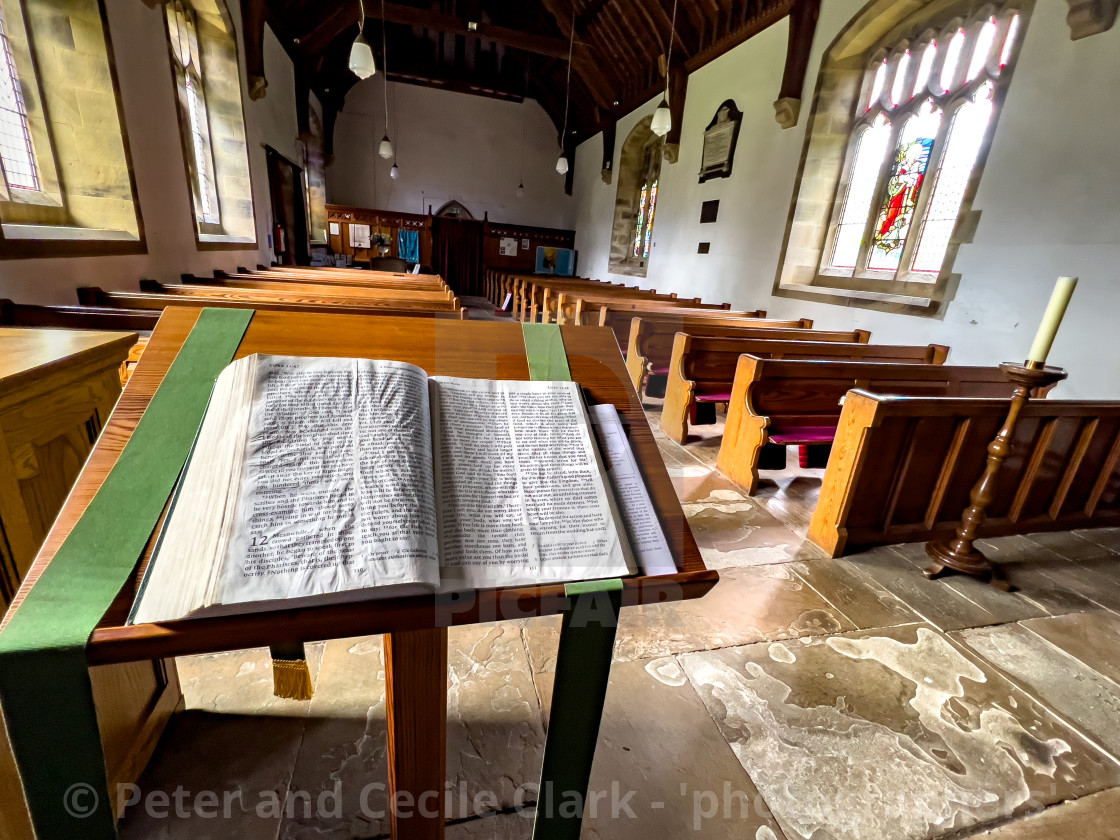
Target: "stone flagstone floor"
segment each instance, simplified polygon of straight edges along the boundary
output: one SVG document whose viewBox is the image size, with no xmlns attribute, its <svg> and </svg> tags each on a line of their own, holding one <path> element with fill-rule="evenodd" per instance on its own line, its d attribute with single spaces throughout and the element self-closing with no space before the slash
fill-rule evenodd
<svg viewBox="0 0 1120 840">
<path fill-rule="evenodd" d="M 721 582 L 705 599 L 623 611 L 591 788 L 607 794 L 584 824 L 583 838 L 735 838 L 745 840 L 884 840 L 983 837 L 999 840 L 1120 840 L 1120 528 L 992 540 L 985 548 L 1003 563 L 1018 591 L 1005 594 L 971 580 L 926 581 L 921 545 L 891 546 L 832 561 L 803 539 L 823 471 L 791 468 L 767 476 L 752 499 L 713 470 L 720 427 L 716 424 L 682 447 L 654 432 L 707 564 L 721 570 Z M 121 827 L 125 840 L 363 840 L 387 836 L 384 678 L 380 637 L 328 641 L 309 650 L 317 691 L 309 704 L 275 699 L 266 650 L 179 659 L 187 708 L 171 724 L 140 784 L 141 796 L 183 788 L 189 817 L 166 818 L 142 804 L 128 809 Z M 448 784 L 452 787 L 449 840 L 530 838 L 534 802 L 551 694 L 558 623 L 550 619 L 453 628 L 449 640 Z M 229 798 L 228 818 L 196 806 L 201 790 Z M 626 805 L 611 816 L 611 794 Z"/>
</svg>

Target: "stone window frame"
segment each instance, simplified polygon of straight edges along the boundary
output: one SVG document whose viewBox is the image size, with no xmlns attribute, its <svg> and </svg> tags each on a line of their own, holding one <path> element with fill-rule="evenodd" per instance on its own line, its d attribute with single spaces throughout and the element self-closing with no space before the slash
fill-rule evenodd
<svg viewBox="0 0 1120 840">
<path fill-rule="evenodd" d="M 633 127 L 621 147 L 608 267 L 609 273 L 646 278 L 651 257 L 642 257 L 634 255 L 637 216 L 640 194 L 650 175 L 654 173 L 654 180 L 659 182 L 663 156 L 663 139 L 654 135 L 651 129 L 652 116 L 646 116 Z"/>
<path fill-rule="evenodd" d="M 0 187 L 0 259 L 146 254 L 146 241 L 104 0 L 74 3 L 61 18 L 56 5 L 30 0 L 2 0 L 7 38 L 22 94 L 39 182 L 39 190 Z M 89 90 L 101 98 L 91 108 L 92 127 L 112 137 L 111 167 L 102 159 L 92 162 L 84 161 L 85 138 L 57 138 L 59 130 L 70 131 L 70 122 L 82 123 L 88 115 L 65 106 L 68 99 L 82 100 Z M 90 204 L 107 199 L 117 202 L 120 226 L 105 225 L 102 207 L 76 206 L 80 202 Z M 84 72 L 75 74 L 61 57 L 72 53 Z M 115 181 L 105 173 L 114 167 L 120 174 Z M 44 55 L 53 59 L 44 64 Z"/>
<path fill-rule="evenodd" d="M 163 0 L 164 29 L 180 131 L 184 170 L 187 179 L 193 232 L 198 250 L 244 250 L 258 247 L 247 129 L 244 113 L 242 76 L 237 34 L 225 0 Z M 199 49 L 199 66 L 193 79 L 202 83 L 199 100 L 205 104 L 213 184 L 218 200 L 217 222 L 206 220 L 202 211 L 201 195 L 184 69 L 173 49 L 168 10 L 178 5 L 189 14 Z"/>
<path fill-rule="evenodd" d="M 981 6 L 960 0 L 871 0 L 845 27 L 823 54 L 773 291 L 774 296 L 930 317 L 942 317 L 961 280 L 953 269 L 960 245 L 972 242 L 981 213 L 972 209 L 1016 61 L 1026 35 L 1034 0 L 993 0 Z M 943 33 L 956 20 L 974 25 L 985 9 L 998 16 L 1012 7 L 1021 19 L 1006 70 L 995 81 L 991 125 L 979 152 L 940 271 L 935 278 L 917 281 L 871 276 L 836 276 L 821 270 L 835 233 L 834 221 L 845 196 L 853 150 L 853 127 L 860 128 L 856 111 L 867 90 L 868 68 L 906 39 L 922 45 L 930 32 Z"/>
</svg>

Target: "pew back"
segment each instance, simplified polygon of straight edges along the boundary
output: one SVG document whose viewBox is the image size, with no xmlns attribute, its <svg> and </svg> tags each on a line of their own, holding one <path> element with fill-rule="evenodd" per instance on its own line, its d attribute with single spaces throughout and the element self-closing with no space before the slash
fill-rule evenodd
<svg viewBox="0 0 1120 840">
<path fill-rule="evenodd" d="M 747 354 L 760 358 L 783 359 L 869 361 L 941 365 L 947 357 L 948 348 L 940 345 L 915 346 L 901 345 L 876 345 L 860 343 L 774 340 L 751 338 L 728 338 L 677 333 L 669 367 L 660 427 L 671 439 L 682 443 L 687 436 L 688 418 L 696 401 L 729 402 L 740 355 Z"/>
<path fill-rule="evenodd" d="M 728 411 L 726 427 L 717 462 L 720 471 L 753 493 L 758 482 L 758 460 L 762 447 L 769 442 L 781 444 L 831 443 L 841 412 L 841 400 L 850 389 L 860 388 L 878 393 L 911 396 L 1002 397 L 1008 395 L 1011 387 L 1003 373 L 996 367 L 971 367 L 899 363 L 762 359 L 744 354 L 738 361 Z"/>
<path fill-rule="evenodd" d="M 1009 409 L 1010 399 L 895 397 L 854 390 L 845 401 L 817 506 L 809 530 L 809 538 L 832 556 L 876 545 L 953 537 L 972 488 L 984 468 L 988 445 L 1001 427 Z M 1012 439 L 1012 453 L 1000 471 L 981 536 L 1120 525 L 1120 402 L 1041 400 L 1026 404 Z"/>
<path fill-rule="evenodd" d="M 58 327 L 72 329 L 120 330 L 148 332 L 154 329 L 159 317 L 159 312 L 92 306 L 46 306 L 18 304 L 8 300 L 0 300 L 0 324 L 10 326 Z"/>
<path fill-rule="evenodd" d="M 631 319 L 627 343 L 627 367 L 636 390 L 640 393 L 645 376 L 650 373 L 662 375 L 668 372 L 677 333 L 683 332 L 693 336 L 715 336 L 731 338 L 828 342 L 867 343 L 871 334 L 864 330 L 840 331 L 809 331 L 814 323 L 809 319 L 790 321 L 771 319 L 731 319 L 724 317 L 695 316 L 694 312 L 676 319 L 672 313 L 644 314 Z"/>
<path fill-rule="evenodd" d="M 142 281 L 142 291 L 202 302 L 225 300 L 244 302 L 271 302 L 328 307 L 344 306 L 377 310 L 381 308 L 414 309 L 431 311 L 459 309 L 459 299 L 438 293 L 396 293 L 385 295 L 371 293 L 378 290 L 349 290 L 363 294 L 341 294 L 332 289 L 321 293 L 312 287 L 299 291 L 241 289 L 229 287 L 166 285 L 153 281 Z"/>
<path fill-rule="evenodd" d="M 105 306 L 125 309 L 146 310 L 161 310 L 168 306 L 183 306 L 194 300 L 199 305 L 224 308 L 246 308 L 270 311 L 305 312 L 319 312 L 328 311 L 342 314 L 441 317 L 465 320 L 469 316 L 466 308 L 435 308 L 429 305 L 400 306 L 395 302 L 385 305 L 358 305 L 309 300 L 298 302 L 280 300 L 264 295 L 257 297 L 247 297 L 230 293 L 220 296 L 198 297 L 142 292 L 109 292 L 96 287 L 82 287 L 77 290 L 79 301 L 86 306 Z"/>
</svg>

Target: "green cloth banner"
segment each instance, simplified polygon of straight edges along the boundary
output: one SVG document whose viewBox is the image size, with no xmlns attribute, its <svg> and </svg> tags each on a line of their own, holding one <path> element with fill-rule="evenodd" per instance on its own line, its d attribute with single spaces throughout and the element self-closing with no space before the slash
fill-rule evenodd
<svg viewBox="0 0 1120 840">
<path fill-rule="evenodd" d="M 523 323 L 523 336 L 531 380 L 554 381 L 570 381 L 571 377 L 560 327 L 554 324 Z"/>
<path fill-rule="evenodd" d="M 551 708 L 533 835 L 534 840 L 579 840 L 583 813 L 606 692 L 623 588 L 622 579 L 567 582 L 564 590 L 570 601 L 563 614 Z M 531 379 L 572 381 L 559 325 L 523 323 L 523 333 Z M 578 799 L 579 806 L 574 809 L 570 806 Z"/>
<path fill-rule="evenodd" d="M 173 489 L 199 428 L 218 374 L 230 363 L 253 315 L 252 309 L 204 309 L 107 478 L 0 637 L 0 699 L 38 840 L 114 840 L 116 830 L 85 652 L 90 635 L 132 573 Z"/>
</svg>

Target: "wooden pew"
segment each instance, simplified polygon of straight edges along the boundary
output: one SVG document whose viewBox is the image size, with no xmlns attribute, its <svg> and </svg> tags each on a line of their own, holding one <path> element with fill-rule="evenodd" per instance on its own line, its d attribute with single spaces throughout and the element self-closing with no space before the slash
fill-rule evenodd
<svg viewBox="0 0 1120 840">
<path fill-rule="evenodd" d="M 158 312 L 91 306 L 49 306 L 18 304 L 8 300 L 0 300 L 0 324 L 14 326 L 56 327 L 74 329 L 117 330 L 148 332 L 153 330 L 159 317 Z"/>
<path fill-rule="evenodd" d="M 644 290 L 634 286 L 604 284 L 598 281 L 581 278 L 558 278 L 546 275 L 533 277 L 524 281 L 521 286 L 522 292 L 518 311 L 520 320 L 534 322 L 555 310 L 556 297 L 560 292 L 569 291 L 589 296 L 594 295 L 604 296 L 609 300 L 624 296 L 629 299 L 657 300 L 670 303 L 678 299 L 675 294 L 657 294 L 656 290 Z"/>
<path fill-rule="evenodd" d="M 718 470 L 753 494 L 757 488 L 760 453 L 767 444 L 790 445 L 831 444 L 841 412 L 841 399 L 850 389 L 859 388 L 879 393 L 912 396 L 999 397 L 1009 393 L 1010 385 L 997 367 L 967 367 L 901 363 L 763 359 L 747 355 L 739 356 L 730 399 L 725 430 L 717 461 Z"/>
<path fill-rule="evenodd" d="M 809 529 L 809 538 L 833 557 L 875 545 L 952 538 L 973 486 L 985 467 L 986 450 L 1007 416 L 1010 400 L 888 396 L 857 389 L 847 394 L 818 502 Z M 1004 463 L 981 532 L 981 537 L 1120 525 L 1120 402 L 1040 400 L 1026 404 L 1011 442 L 1014 454 Z"/>
<path fill-rule="evenodd" d="M 533 300 L 530 310 L 530 321 L 539 316 L 542 323 L 559 323 L 562 317 L 565 323 L 573 324 L 576 314 L 576 302 L 581 299 L 586 302 L 581 306 L 615 303 L 652 303 L 661 307 L 681 307 L 720 310 L 730 309 L 729 304 L 706 304 L 699 298 L 681 298 L 674 294 L 659 294 L 653 291 L 623 289 L 583 288 L 567 288 L 538 283 L 539 296 Z"/>
<path fill-rule="evenodd" d="M 346 294 L 340 294 L 339 290 L 328 287 L 309 287 L 295 291 L 277 290 L 263 290 L 169 284 L 148 280 L 142 282 L 142 291 L 200 301 L 216 300 L 267 301 L 328 306 L 347 306 L 361 308 L 371 308 L 388 307 L 402 309 L 419 309 L 429 311 L 460 309 L 458 298 L 442 293 L 412 292 L 387 292 L 383 290 L 357 289 L 348 289 Z"/>
<path fill-rule="evenodd" d="M 617 341 L 625 355 L 631 322 L 634 317 L 643 317 L 651 313 L 655 316 L 662 313 L 683 317 L 694 316 L 705 318 L 741 318 L 764 319 L 768 316 L 766 310 L 734 310 L 719 308 L 706 308 L 686 306 L 663 306 L 659 302 L 637 301 L 622 301 L 605 304 L 579 298 L 575 302 L 573 323 L 577 325 L 610 326 L 615 332 Z"/>
<path fill-rule="evenodd" d="M 941 345 L 914 346 L 900 345 L 874 345 L 866 343 L 735 338 L 676 333 L 671 357 L 661 418 L 661 429 L 673 440 L 683 443 L 687 437 L 689 421 L 696 403 L 729 403 L 740 355 L 747 354 L 760 358 L 785 359 L 868 361 L 942 365 L 947 357 L 949 348 Z M 805 330 L 806 338 L 812 338 L 813 332 Z"/>
<path fill-rule="evenodd" d="M 180 279 L 185 284 L 203 284 L 233 280 L 261 283 L 274 282 L 381 288 L 449 290 L 446 284 L 438 275 L 423 275 L 399 274 L 343 269 L 306 269 L 295 270 L 256 272 L 227 272 L 215 270 L 211 278 L 185 274 Z"/>
<path fill-rule="evenodd" d="M 247 291 L 243 294 L 236 294 L 227 290 L 215 290 L 223 293 L 217 296 L 200 296 L 136 292 L 109 292 L 96 287 L 84 287 L 77 290 L 80 303 L 86 305 L 134 309 L 161 310 L 168 306 L 196 304 L 211 307 L 234 308 L 247 308 L 272 311 L 307 312 L 322 312 L 326 310 L 342 314 L 440 317 L 464 320 L 468 319 L 468 311 L 464 306 L 454 309 L 434 308 L 426 304 L 403 306 L 398 302 L 382 305 L 358 305 L 353 302 L 337 303 L 313 299 L 296 302 L 269 297 L 268 293 Z"/>
<path fill-rule="evenodd" d="M 630 319 L 626 350 L 627 367 L 637 392 L 641 395 L 641 387 L 647 375 L 664 375 L 668 374 L 676 333 L 683 332 L 696 336 L 717 336 L 730 338 L 859 343 L 867 343 L 871 334 L 864 330 L 840 331 L 823 331 L 811 330 L 813 322 L 809 319 L 790 321 L 771 319 L 730 318 L 715 316 L 690 314 L 678 318 L 671 313 L 642 313 Z"/>
<path fill-rule="evenodd" d="M 333 278 L 318 278 L 313 283 L 311 279 L 297 278 L 275 278 L 259 279 L 255 276 L 237 276 L 222 278 L 193 277 L 185 274 L 182 285 L 192 287 L 202 286 L 236 288 L 350 296 L 369 297 L 368 292 L 372 292 L 375 297 L 391 293 L 397 296 L 406 297 L 420 292 L 447 297 L 455 297 L 449 288 L 430 283 L 402 283 L 378 281 L 363 284 L 352 280 L 337 280 Z M 156 291 L 155 282 L 141 280 L 141 290 Z M 175 283 L 161 285 L 174 287 Z"/>
<path fill-rule="evenodd" d="M 581 322 L 583 310 L 596 308 L 605 305 L 612 305 L 618 308 L 630 308 L 636 313 L 651 309 L 658 311 L 669 309 L 688 309 L 708 312 L 725 313 L 730 311 L 730 304 L 705 304 L 699 298 L 689 299 L 676 298 L 667 300 L 660 297 L 652 298 L 639 294 L 617 293 L 603 295 L 597 292 L 583 293 L 565 291 L 559 293 L 549 301 L 548 308 L 543 317 L 560 324 L 575 324 Z"/>
</svg>

